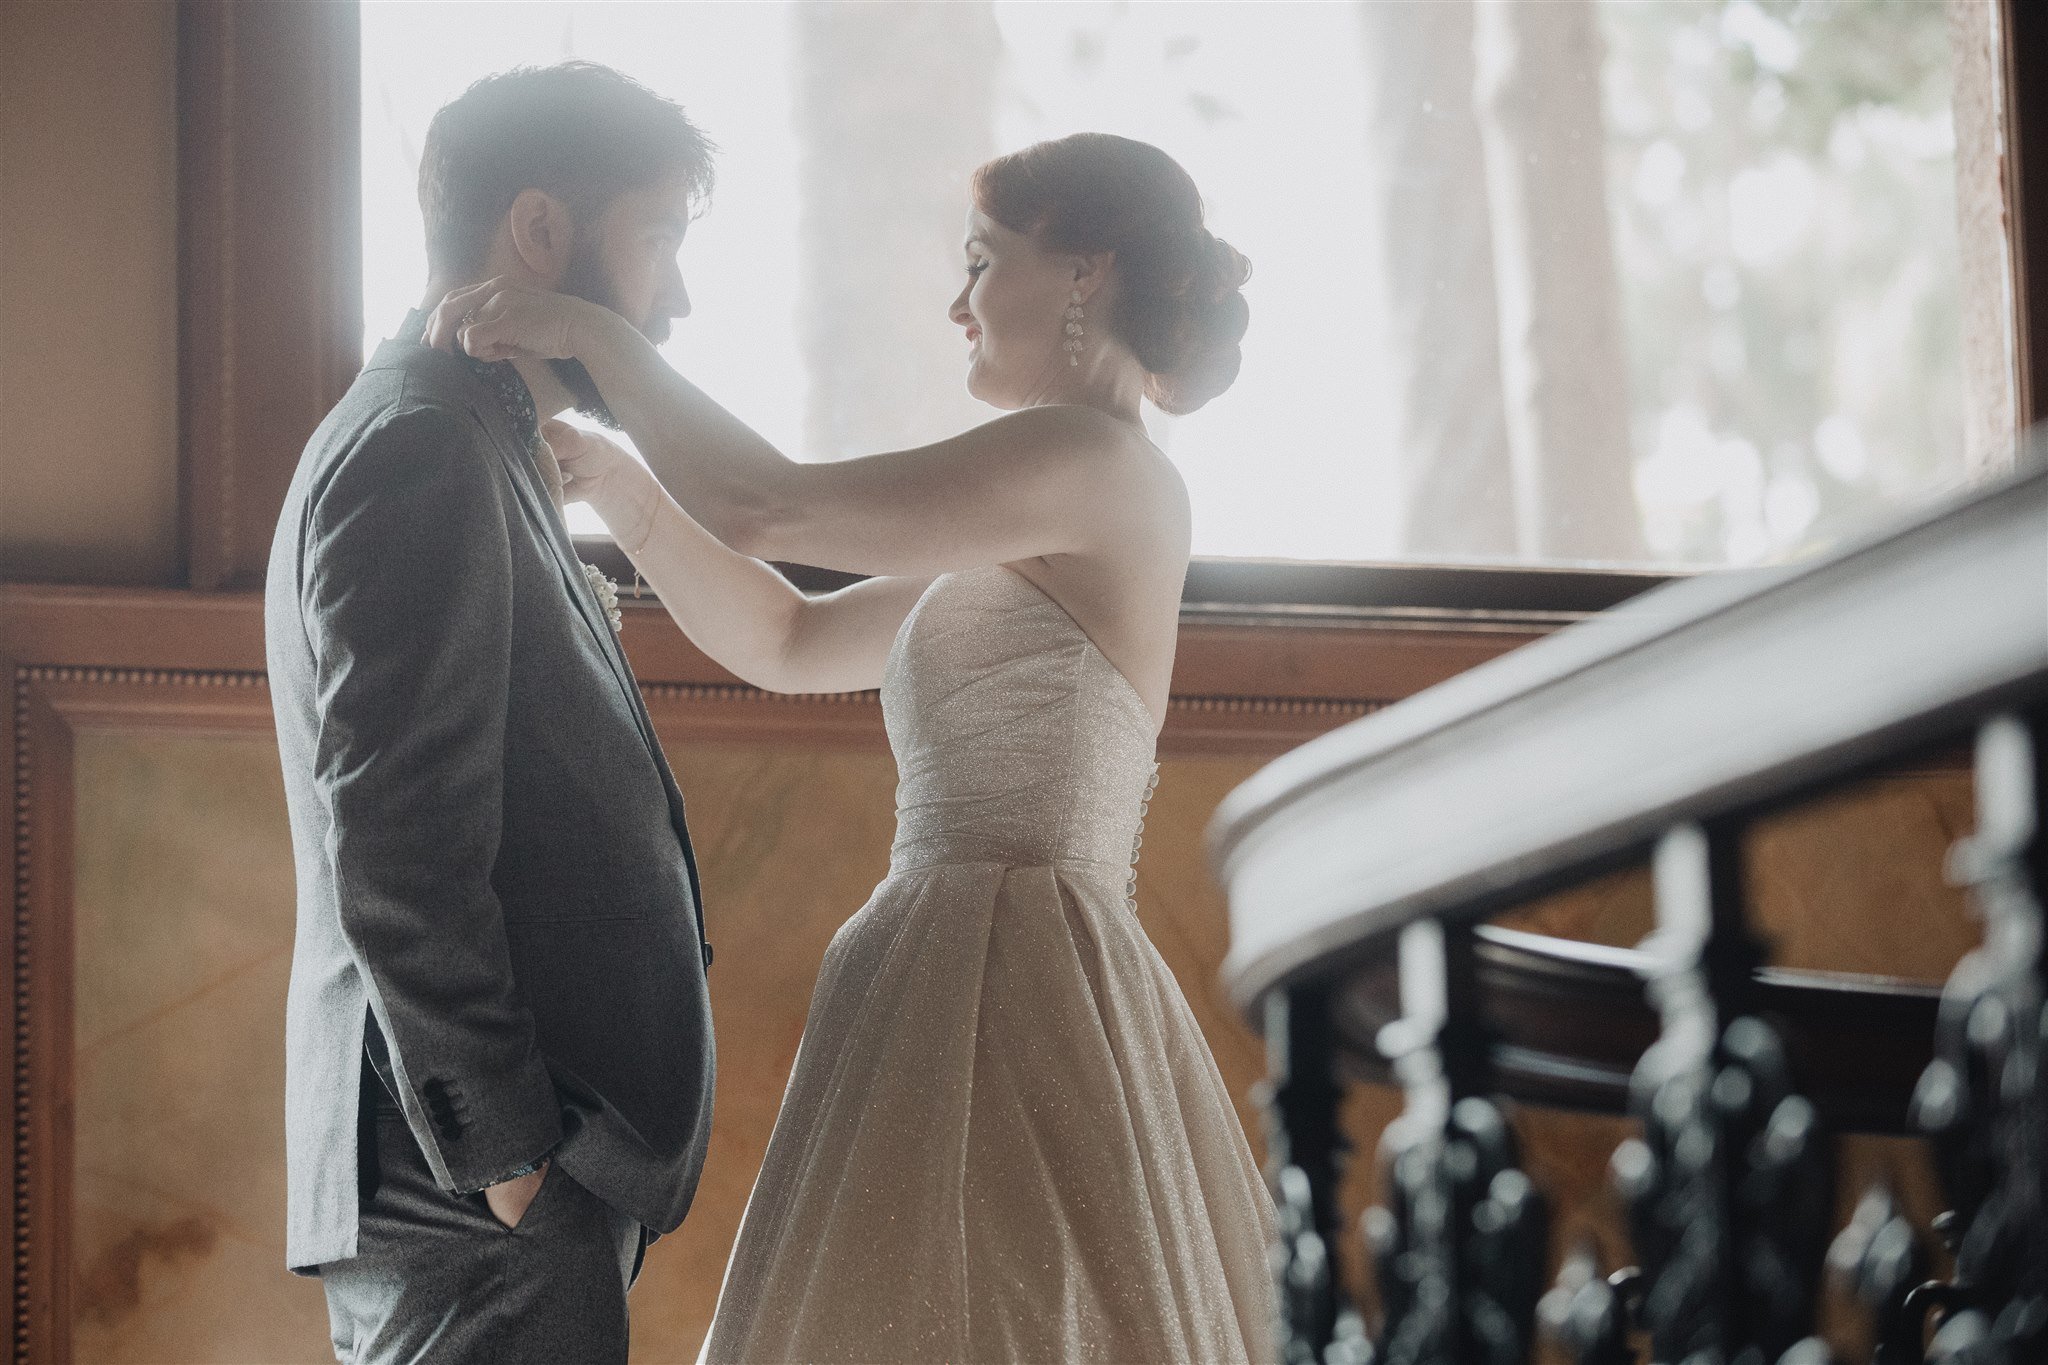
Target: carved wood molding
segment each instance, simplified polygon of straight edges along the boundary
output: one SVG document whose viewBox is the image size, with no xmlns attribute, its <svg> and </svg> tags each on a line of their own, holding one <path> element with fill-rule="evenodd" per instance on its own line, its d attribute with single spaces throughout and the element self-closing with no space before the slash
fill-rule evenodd
<svg viewBox="0 0 2048 1365">
<path fill-rule="evenodd" d="M 272 724 L 263 676 L 254 672 L 13 664 L 6 739 L 13 775 L 13 910 L 9 1024 L 13 1077 L 11 1172 L 12 1360 L 69 1360 L 73 970 L 72 919 L 73 754 L 76 736 L 92 730 L 202 734 L 265 733 Z"/>
<path fill-rule="evenodd" d="M 0 747 L 9 755 L 13 781 L 13 947 L 8 1016 L 14 1079 L 10 1252 L 13 1275 L 11 1360 L 69 1359 L 72 1052 L 73 762 L 77 737 L 96 732 L 267 737 L 272 724 L 263 655 L 261 599 L 258 595 L 0 585 L 0 674 L 11 681 L 10 704 L 0 710 Z M 1523 642 L 1540 632 L 1371 626 L 1262 627 L 1192 623 L 1185 625 L 1161 757 L 1270 756 Z M 778 696 L 743 685 L 692 649 L 659 610 L 630 610 L 625 634 L 655 726 L 666 742 L 770 744 L 829 750 L 882 750 L 886 745 L 877 695 Z"/>
<path fill-rule="evenodd" d="M 35 1334 L 32 1311 L 34 1279 L 32 1253 L 43 1246 L 30 1216 L 48 1206 L 33 1199 L 32 1180 L 44 1169 L 33 1158 L 28 1108 L 37 1092 L 29 1065 L 28 1044 L 31 1037 L 29 1006 L 33 997 L 28 980 L 32 886 L 31 785 L 36 773 L 26 740 L 29 731 L 27 681 L 15 679 L 4 713 L 5 745 L 12 771 L 11 875 L 12 879 L 12 946 L 7 1019 L 14 1095 L 9 1153 L 11 1206 L 8 1248 L 11 1275 L 9 1359 L 15 1362 L 29 1361 Z"/>
<path fill-rule="evenodd" d="M 1192 621 L 1183 623 L 1161 758 L 1276 754 L 1537 638 L 1542 629 L 1453 624 L 1366 623 L 1262 625 Z M 14 661 L 39 667 L 206 676 L 263 672 L 262 606 L 259 594 L 0 585 L 0 623 Z M 624 639 L 658 730 L 671 742 L 742 742 L 875 750 L 885 745 L 875 694 L 783 696 L 746 686 L 696 650 L 657 607 L 628 604 Z"/>
<path fill-rule="evenodd" d="M 59 1361 L 70 1359 L 73 1043 L 73 773 L 77 739 L 91 733 L 268 736 L 272 725 L 267 680 L 258 669 L 21 662 L 3 661 L 12 685 L 3 738 L 13 774 L 12 942 L 9 1023 L 13 1079 L 10 1250 L 12 1271 L 10 1360 Z M 878 749 L 884 742 L 875 694 L 826 697 L 780 697 L 736 684 L 656 681 L 642 688 L 664 740 L 793 744 L 808 747 Z M 1175 698 L 1171 725 L 1185 729 L 1182 753 L 1268 751 L 1289 745 L 1302 727 L 1327 728 L 1381 703 L 1294 698 Z M 68 637 L 71 626 L 45 621 L 7 634 L 10 647 L 34 649 Z M 22 626 L 22 613 L 0 609 L 0 624 Z"/>
<path fill-rule="evenodd" d="M 777 695 L 739 684 L 643 683 L 641 690 L 660 736 L 667 742 L 747 742 L 836 749 L 886 749 L 879 698 L 874 692 L 832 695 Z M 1271 756 L 1302 741 L 1383 707 L 1383 702 L 1339 698 L 1205 697 L 1173 696 L 1158 748 L 1163 759 L 1232 755 Z"/>
</svg>

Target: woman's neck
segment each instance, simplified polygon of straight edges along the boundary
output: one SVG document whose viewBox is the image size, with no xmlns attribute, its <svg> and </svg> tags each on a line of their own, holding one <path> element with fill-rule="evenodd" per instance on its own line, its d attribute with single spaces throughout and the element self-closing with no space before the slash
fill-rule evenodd
<svg viewBox="0 0 2048 1365">
<path fill-rule="evenodd" d="M 1132 357 L 1125 355 L 1102 355 L 1092 362 L 1086 360 L 1078 367 L 1059 366 L 1066 374 L 1056 374 L 1026 406 L 1068 405 L 1094 408 L 1140 429 L 1143 425 L 1140 405 L 1143 393 L 1143 374 Z"/>
</svg>

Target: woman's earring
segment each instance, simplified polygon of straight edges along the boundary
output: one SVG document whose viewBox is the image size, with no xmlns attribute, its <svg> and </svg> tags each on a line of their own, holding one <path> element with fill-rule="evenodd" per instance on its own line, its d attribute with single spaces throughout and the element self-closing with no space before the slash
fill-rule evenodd
<svg viewBox="0 0 2048 1365">
<path fill-rule="evenodd" d="M 1075 288 L 1070 297 L 1070 302 L 1064 312 L 1066 338 L 1062 348 L 1069 353 L 1070 366 L 1078 366 L 1078 358 L 1083 346 L 1083 313 L 1081 292 Z"/>
</svg>

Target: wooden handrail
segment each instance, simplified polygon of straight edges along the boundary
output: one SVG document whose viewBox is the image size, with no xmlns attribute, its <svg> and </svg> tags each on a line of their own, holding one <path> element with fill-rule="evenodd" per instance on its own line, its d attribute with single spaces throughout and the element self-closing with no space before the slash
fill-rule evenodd
<svg viewBox="0 0 2048 1365">
<path fill-rule="evenodd" d="M 1671 825 L 1759 808 L 1956 734 L 1979 715 L 2048 683 L 2048 468 L 2037 447 L 2012 475 L 1854 545 L 1796 567 L 1715 575 L 1663 587 L 1312 742 L 1266 768 L 1228 797 L 1211 827 L 1212 860 L 1230 898 L 1232 947 L 1223 971 L 1230 993 L 1258 1024 L 1255 1003 L 1268 992 L 1387 953 L 1401 926 L 1426 917 L 1475 920 L 1642 850 Z"/>
</svg>

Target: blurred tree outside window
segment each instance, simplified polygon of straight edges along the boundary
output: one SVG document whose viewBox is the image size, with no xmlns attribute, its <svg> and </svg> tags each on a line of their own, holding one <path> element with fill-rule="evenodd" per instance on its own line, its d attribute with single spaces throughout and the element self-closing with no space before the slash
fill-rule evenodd
<svg viewBox="0 0 2048 1365">
<path fill-rule="evenodd" d="M 959 287 L 967 175 L 987 155 L 1086 128 L 1144 138 L 1181 160 L 1205 193 L 1212 227 L 1254 261 L 1243 372 L 1233 390 L 1189 418 L 1148 417 L 1153 436 L 1189 479 L 1199 555 L 1321 560 L 1706 567 L 1796 558 L 2002 467 L 2011 441 L 2011 326 L 1998 201 L 1992 0 L 1358 0 L 1354 3 L 771 3 L 587 4 L 368 3 L 363 6 L 365 343 L 390 333 L 425 281 L 413 176 L 432 111 L 483 73 L 574 56 L 613 64 L 682 103 L 721 146 L 718 193 L 683 250 L 695 309 L 664 349 L 671 361 L 798 459 L 831 459 L 928 441 L 994 415 L 963 393 L 965 348 L 945 309 Z"/>
<path fill-rule="evenodd" d="M 1648 550 L 1656 559 L 1746 563 L 1822 544 L 1871 515 L 1960 483 L 1965 475 L 1956 152 L 1948 6 L 1916 0 L 1869 3 L 1731 0 L 1707 5 L 1605 4 L 1607 140 L 1629 351 L 1635 480 Z"/>
</svg>

